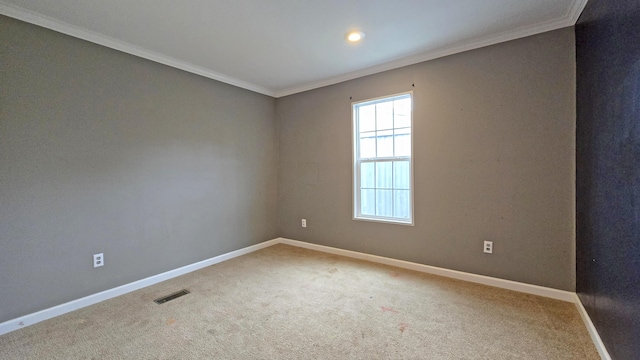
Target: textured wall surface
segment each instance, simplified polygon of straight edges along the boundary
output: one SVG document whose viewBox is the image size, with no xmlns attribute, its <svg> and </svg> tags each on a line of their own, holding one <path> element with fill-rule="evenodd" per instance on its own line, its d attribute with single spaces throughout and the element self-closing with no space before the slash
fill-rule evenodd
<svg viewBox="0 0 640 360">
<path fill-rule="evenodd" d="M 277 237 L 277 144 L 274 99 L 207 79 L 5 17 L 0 17 L 0 287 L 0 322 Z M 96 269 L 92 268 L 92 253 L 104 252 L 106 266 Z"/>
<path fill-rule="evenodd" d="M 640 359 L 640 3 L 636 0 L 590 0 L 576 26 L 577 66 L 577 291 L 613 359 Z"/>
<path fill-rule="evenodd" d="M 279 236 L 426 264 L 572 291 L 575 287 L 575 48 L 573 29 L 567 28 L 406 67 L 278 99 L 276 103 L 279 143 Z M 404 92 L 414 91 L 414 136 L 415 226 L 410 226 L 357 221 L 352 219 L 352 159 L 351 102 Z M 482 252 L 482 240 L 494 240 L 494 255 L 487 255 Z M 300 227 L 300 218 L 308 219 L 308 228 Z"/>
</svg>

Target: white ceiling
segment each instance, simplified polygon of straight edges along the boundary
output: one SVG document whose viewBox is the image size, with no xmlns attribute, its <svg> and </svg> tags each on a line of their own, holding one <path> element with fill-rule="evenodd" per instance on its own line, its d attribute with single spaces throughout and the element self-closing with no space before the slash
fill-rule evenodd
<svg viewBox="0 0 640 360">
<path fill-rule="evenodd" d="M 190 0 L 0 0 L 0 13 L 145 58 L 271 96 L 279 97 L 439 57 L 559 28 L 574 25 L 587 0 Z M 367 36 L 359 45 L 348 44 L 343 37 L 351 29 L 362 30 Z"/>
</svg>

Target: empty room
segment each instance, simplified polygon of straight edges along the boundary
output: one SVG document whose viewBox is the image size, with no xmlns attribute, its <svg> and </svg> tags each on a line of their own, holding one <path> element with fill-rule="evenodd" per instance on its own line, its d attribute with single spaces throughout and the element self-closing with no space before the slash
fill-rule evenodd
<svg viewBox="0 0 640 360">
<path fill-rule="evenodd" d="M 103 2 L 0 0 L 0 359 L 640 359 L 640 3 L 636 0 L 413 0 L 383 1 L 218 0 L 189 2 L 112 0 Z"/>
</svg>

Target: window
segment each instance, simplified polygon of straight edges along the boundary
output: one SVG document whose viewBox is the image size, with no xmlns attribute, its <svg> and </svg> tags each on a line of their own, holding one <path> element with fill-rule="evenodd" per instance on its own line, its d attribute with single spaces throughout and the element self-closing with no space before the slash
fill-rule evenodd
<svg viewBox="0 0 640 360">
<path fill-rule="evenodd" d="M 412 92 L 399 95 L 353 103 L 354 163 L 354 219 L 378 221 L 406 224 L 413 224 L 412 157 Z"/>
</svg>

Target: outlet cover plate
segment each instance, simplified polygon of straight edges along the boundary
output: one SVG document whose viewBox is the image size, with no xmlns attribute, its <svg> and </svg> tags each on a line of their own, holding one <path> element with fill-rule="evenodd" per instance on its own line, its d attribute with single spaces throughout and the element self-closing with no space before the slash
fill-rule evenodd
<svg viewBox="0 0 640 360">
<path fill-rule="evenodd" d="M 93 264 L 94 268 L 104 266 L 104 254 L 102 253 L 98 253 L 100 254 L 94 254 L 93 257 Z"/>
</svg>

